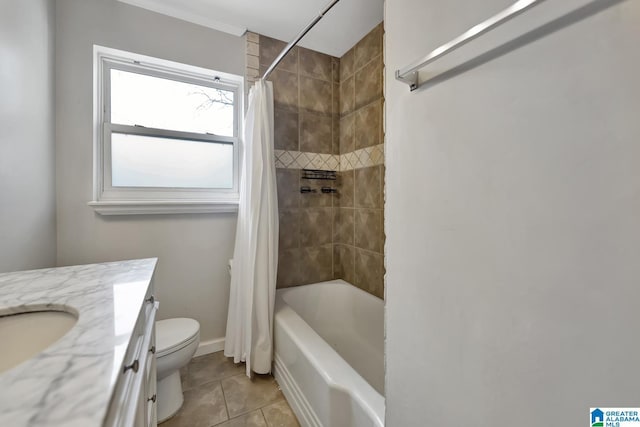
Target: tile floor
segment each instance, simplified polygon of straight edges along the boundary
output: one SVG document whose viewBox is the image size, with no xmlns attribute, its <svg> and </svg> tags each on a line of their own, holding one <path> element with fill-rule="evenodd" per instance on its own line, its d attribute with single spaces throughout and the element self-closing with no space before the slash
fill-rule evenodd
<svg viewBox="0 0 640 427">
<path fill-rule="evenodd" d="M 195 358 L 181 372 L 185 402 L 179 412 L 172 418 L 160 424 L 161 427 L 300 427 L 297 421 L 272 375 L 256 375 L 252 380 L 246 376 L 244 364 L 235 365 L 231 359 L 224 357 L 223 351 Z"/>
</svg>

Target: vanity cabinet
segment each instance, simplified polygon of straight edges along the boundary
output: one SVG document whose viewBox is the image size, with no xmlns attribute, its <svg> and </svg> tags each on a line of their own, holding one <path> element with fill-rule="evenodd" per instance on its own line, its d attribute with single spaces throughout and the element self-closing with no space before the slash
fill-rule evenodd
<svg viewBox="0 0 640 427">
<path fill-rule="evenodd" d="M 9 314 L 28 311 L 55 310 L 71 313 L 76 317 L 76 322 L 63 336 L 43 350 L 10 369 L 0 373 L 0 427 L 19 427 L 23 426 L 140 427 L 157 426 L 155 322 L 158 304 L 153 295 L 153 277 L 158 260 L 154 258 L 140 259 L 4 273 L 0 273 L 0 313 Z M 4 350 L 0 343 L 0 353 Z"/>
<path fill-rule="evenodd" d="M 156 387 L 156 369 L 155 322 L 156 314 L 159 304 L 153 295 L 153 286 L 151 282 L 143 305 L 138 315 L 137 322 L 126 352 L 123 365 L 119 372 L 114 393 L 111 400 L 106 420 L 104 427 L 157 427 L 156 404 L 157 400 Z"/>
</svg>

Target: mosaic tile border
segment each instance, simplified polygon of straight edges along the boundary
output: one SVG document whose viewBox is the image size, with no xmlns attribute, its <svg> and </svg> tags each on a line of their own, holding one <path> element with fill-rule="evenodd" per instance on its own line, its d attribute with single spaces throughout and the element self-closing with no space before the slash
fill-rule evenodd
<svg viewBox="0 0 640 427">
<path fill-rule="evenodd" d="M 337 155 L 315 153 L 284 150 L 274 150 L 276 168 L 297 169 L 313 169 L 336 170 L 339 166 L 339 159 Z"/>
<path fill-rule="evenodd" d="M 340 155 L 340 171 L 345 171 L 379 165 L 384 164 L 384 143 L 375 145 Z"/>
<path fill-rule="evenodd" d="M 368 147 L 340 155 L 325 154 L 295 151 L 281 150 L 274 150 L 276 168 L 295 169 L 315 169 L 345 171 L 384 164 L 384 144 L 379 144 L 374 146 Z"/>
</svg>

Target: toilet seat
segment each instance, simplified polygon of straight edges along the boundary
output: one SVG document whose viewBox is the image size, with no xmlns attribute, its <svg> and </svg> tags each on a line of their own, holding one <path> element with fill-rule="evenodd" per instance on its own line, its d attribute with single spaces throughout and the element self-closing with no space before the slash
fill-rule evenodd
<svg viewBox="0 0 640 427">
<path fill-rule="evenodd" d="M 156 322 L 156 357 L 160 357 L 177 351 L 185 347 L 198 338 L 199 330 L 199 323 L 193 319 L 185 318 L 174 318 L 162 320 Z"/>
</svg>

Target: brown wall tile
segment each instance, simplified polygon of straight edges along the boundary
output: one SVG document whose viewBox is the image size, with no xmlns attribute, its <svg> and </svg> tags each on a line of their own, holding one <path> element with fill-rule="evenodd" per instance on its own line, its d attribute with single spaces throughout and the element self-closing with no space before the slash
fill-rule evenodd
<svg viewBox="0 0 640 427">
<path fill-rule="evenodd" d="M 300 243 L 301 247 L 319 246 L 332 243 L 332 236 L 331 232 L 333 219 L 333 208 L 308 208 L 301 210 L 300 219 Z"/>
<path fill-rule="evenodd" d="M 259 44 L 260 52 L 259 59 L 260 57 L 260 65 L 266 69 L 283 50 L 287 43 L 282 41 L 261 35 Z M 298 47 L 294 47 L 281 62 L 276 69 L 281 70 L 290 71 L 296 73 L 298 72 Z"/>
<path fill-rule="evenodd" d="M 380 144 L 382 141 L 382 101 L 379 100 L 359 109 L 355 113 L 355 150 Z"/>
<path fill-rule="evenodd" d="M 332 57 L 332 80 L 337 83 L 339 83 L 340 79 L 340 59 L 335 57 Z"/>
<path fill-rule="evenodd" d="M 379 165 L 365 168 L 356 169 L 354 173 L 355 187 L 355 207 L 374 208 L 382 208 L 381 181 L 381 169 Z"/>
<path fill-rule="evenodd" d="M 354 207 L 354 170 L 349 171 L 344 171 L 340 172 L 338 179 L 338 188 L 339 190 L 336 197 L 336 201 L 339 207 Z"/>
<path fill-rule="evenodd" d="M 297 112 L 282 109 L 278 108 L 274 108 L 274 149 L 298 151 L 299 149 L 299 140 L 298 142 L 299 132 L 298 121 L 299 117 Z"/>
<path fill-rule="evenodd" d="M 355 281 L 354 285 L 380 298 L 384 297 L 384 279 L 383 264 L 384 260 L 383 255 L 356 248 L 355 251 L 355 260 L 354 265 L 355 275 L 354 279 Z"/>
<path fill-rule="evenodd" d="M 300 209 L 288 209 L 279 211 L 279 249 L 282 250 L 296 248 L 300 246 Z"/>
<path fill-rule="evenodd" d="M 354 86 L 355 82 L 354 77 L 350 77 L 341 81 L 340 88 L 340 114 L 343 116 L 347 114 L 353 110 L 355 105 L 355 97 Z"/>
<path fill-rule="evenodd" d="M 334 208 L 333 242 L 337 243 L 350 245 L 354 245 L 354 209 L 350 208 Z"/>
<path fill-rule="evenodd" d="M 352 48 L 340 58 L 340 81 L 344 81 L 347 78 L 353 75 L 354 71 L 354 52 L 355 48 Z"/>
<path fill-rule="evenodd" d="M 336 244 L 334 247 L 334 279 L 342 279 L 352 284 L 353 284 L 355 280 L 354 276 L 355 250 L 353 246 L 351 246 Z"/>
<path fill-rule="evenodd" d="M 351 114 L 344 117 L 340 120 L 340 152 L 342 154 L 351 152 L 355 150 L 355 144 L 354 140 L 355 134 L 355 115 Z"/>
<path fill-rule="evenodd" d="M 355 108 L 359 108 L 381 97 L 382 97 L 382 56 L 378 56 L 376 59 L 371 61 L 364 67 L 355 73 L 355 85 L 356 89 L 355 94 Z"/>
<path fill-rule="evenodd" d="M 300 194 L 300 205 L 302 208 L 311 207 L 332 207 L 334 195 L 321 192 L 321 188 L 324 186 L 335 188 L 336 184 L 336 181 L 326 180 L 316 180 L 300 179 L 300 186 L 307 186 L 317 191 L 314 193 L 308 193 Z M 301 175 L 303 171 L 296 171 Z"/>
<path fill-rule="evenodd" d="M 318 112 L 328 114 L 332 114 L 332 93 L 333 83 L 317 79 L 300 76 L 300 108 L 310 111 Z"/>
<path fill-rule="evenodd" d="M 281 250 L 279 252 L 278 266 L 276 287 L 279 288 L 294 286 L 299 285 L 302 279 L 300 272 L 300 264 L 302 249 L 296 247 L 295 249 Z"/>
<path fill-rule="evenodd" d="M 332 114 L 336 114 L 339 115 L 340 113 L 340 87 L 339 83 L 334 82 L 332 85 Z"/>
<path fill-rule="evenodd" d="M 301 112 L 300 137 L 300 151 L 307 152 L 331 154 L 333 148 L 332 125 L 332 115 L 320 114 L 303 111 Z"/>
<path fill-rule="evenodd" d="M 301 249 L 301 259 L 300 266 L 301 284 L 315 283 L 333 279 L 333 244 L 327 244 L 325 245 L 305 248 Z"/>
<path fill-rule="evenodd" d="M 332 117 L 332 154 L 336 155 L 340 155 L 340 118 L 339 114 L 333 114 Z"/>
<path fill-rule="evenodd" d="M 298 74 L 280 70 L 275 70 L 268 79 L 273 82 L 274 98 L 274 103 L 275 107 L 283 108 L 297 112 L 299 103 L 298 90 Z"/>
<path fill-rule="evenodd" d="M 356 44 L 354 58 L 354 69 L 359 70 L 371 60 L 377 56 L 382 54 L 382 24 L 377 26 Z"/>
<path fill-rule="evenodd" d="M 356 247 L 375 252 L 382 253 L 382 240 L 383 236 L 382 225 L 382 209 L 356 209 L 354 213 L 355 245 Z"/>
<path fill-rule="evenodd" d="M 332 71 L 332 57 L 328 55 L 304 48 L 299 48 L 299 66 L 300 74 L 303 75 L 329 81 L 333 80 Z"/>
<path fill-rule="evenodd" d="M 300 197 L 299 170 L 276 168 L 277 189 L 278 197 L 278 205 L 280 210 L 295 208 L 298 208 L 300 204 Z"/>
</svg>

